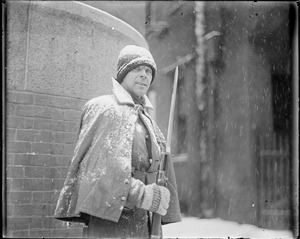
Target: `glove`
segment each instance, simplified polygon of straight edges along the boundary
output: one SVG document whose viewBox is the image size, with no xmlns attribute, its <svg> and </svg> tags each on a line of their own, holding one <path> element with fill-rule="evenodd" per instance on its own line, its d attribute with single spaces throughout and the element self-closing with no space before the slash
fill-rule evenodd
<svg viewBox="0 0 300 239">
<path fill-rule="evenodd" d="M 157 184 L 149 184 L 151 185 L 146 185 L 142 188 L 144 189 L 142 194 L 141 195 L 138 199 L 137 207 L 157 213 L 163 216 L 166 215 L 170 200 L 170 192 L 166 187 L 155 185 Z"/>
</svg>

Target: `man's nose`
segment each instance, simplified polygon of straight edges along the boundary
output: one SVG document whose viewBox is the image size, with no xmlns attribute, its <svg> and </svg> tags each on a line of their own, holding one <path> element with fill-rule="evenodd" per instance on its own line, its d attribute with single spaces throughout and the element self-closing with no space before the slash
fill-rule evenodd
<svg viewBox="0 0 300 239">
<path fill-rule="evenodd" d="M 145 77 L 147 77 L 147 74 L 146 69 L 141 69 L 141 75 Z"/>
</svg>

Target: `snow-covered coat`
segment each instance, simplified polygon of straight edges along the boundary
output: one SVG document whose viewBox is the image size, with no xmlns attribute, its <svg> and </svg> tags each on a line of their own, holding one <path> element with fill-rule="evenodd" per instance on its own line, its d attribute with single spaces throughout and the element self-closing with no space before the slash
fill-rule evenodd
<svg viewBox="0 0 300 239">
<path fill-rule="evenodd" d="M 73 159 L 63 187 L 60 194 L 54 216 L 58 219 L 67 221 L 84 222 L 83 214 L 86 214 L 116 222 L 118 221 L 126 203 L 126 199 L 129 193 L 132 168 L 132 145 L 135 126 L 138 116 L 138 107 L 134 103 L 130 95 L 118 82 L 113 79 L 113 94 L 101 96 L 93 99 L 86 103 L 83 108 L 79 137 L 75 147 Z M 173 165 L 171 162 L 168 172 L 168 182 L 167 186 L 171 193 L 170 205 L 167 214 L 162 217 L 162 224 L 180 221 L 180 211 Z M 165 140 L 163 135 L 154 121 L 152 120 L 153 129 L 149 136 L 155 137 L 160 149 L 160 153 L 157 158 L 153 158 L 153 160 L 161 160 L 165 151 Z M 151 104 L 146 96 L 145 97 L 146 104 Z"/>
</svg>

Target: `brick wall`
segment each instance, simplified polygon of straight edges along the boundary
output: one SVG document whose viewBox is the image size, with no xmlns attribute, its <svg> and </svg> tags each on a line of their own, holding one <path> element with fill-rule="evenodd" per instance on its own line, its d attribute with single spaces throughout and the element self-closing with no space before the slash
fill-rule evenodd
<svg viewBox="0 0 300 239">
<path fill-rule="evenodd" d="M 81 236 L 81 232 L 82 228 L 81 224 L 75 224 L 65 223 L 57 220 L 52 217 L 58 197 L 67 173 L 77 137 L 81 113 L 81 108 L 86 101 L 74 98 L 32 93 L 28 92 L 12 91 L 7 91 L 6 134 L 6 139 L 7 189 L 7 235 L 10 237 L 33 237 L 37 236 L 52 237 L 70 237 Z"/>
<path fill-rule="evenodd" d="M 5 225 L 5 233 L 10 237 L 82 237 L 82 225 L 64 223 L 52 217 L 60 191 L 65 180 L 72 156 L 77 136 L 82 105 L 89 99 L 101 95 L 111 93 L 111 77 L 115 75 L 116 61 L 120 50 L 127 44 L 136 44 L 145 47 L 149 46 L 142 35 L 129 25 L 104 12 L 75 1 L 7 1 L 6 7 L 7 25 L 6 57 L 7 61 L 6 82 L 6 98 L 5 127 L 6 137 L 5 160 L 3 164 L 6 171 L 4 177 L 5 181 L 6 199 L 3 203 L 5 210 L 3 214 L 6 220 Z"/>
</svg>

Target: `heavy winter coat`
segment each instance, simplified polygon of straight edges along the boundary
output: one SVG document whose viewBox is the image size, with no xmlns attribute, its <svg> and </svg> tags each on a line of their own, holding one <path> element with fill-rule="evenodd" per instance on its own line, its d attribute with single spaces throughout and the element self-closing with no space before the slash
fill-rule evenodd
<svg viewBox="0 0 300 239">
<path fill-rule="evenodd" d="M 76 222 L 85 222 L 84 216 L 86 214 L 111 221 L 118 222 L 125 205 L 130 188 L 130 184 L 132 168 L 132 146 L 135 127 L 138 116 L 138 107 L 134 103 L 129 93 L 117 82 L 113 78 L 113 94 L 98 97 L 89 101 L 84 107 L 81 121 L 80 132 L 69 171 L 58 200 L 57 206 L 54 215 L 57 219 Z M 168 182 L 167 186 L 171 194 L 170 206 L 166 215 L 162 217 L 162 224 L 181 221 L 173 164 L 171 162 L 168 172 Z M 153 130 L 150 130 L 150 136 L 155 137 L 160 149 L 160 153 L 156 159 L 154 154 L 152 160 L 161 160 L 165 151 L 165 139 L 155 122 L 151 121 Z M 150 104 L 149 100 L 145 96 L 146 104 Z"/>
</svg>

